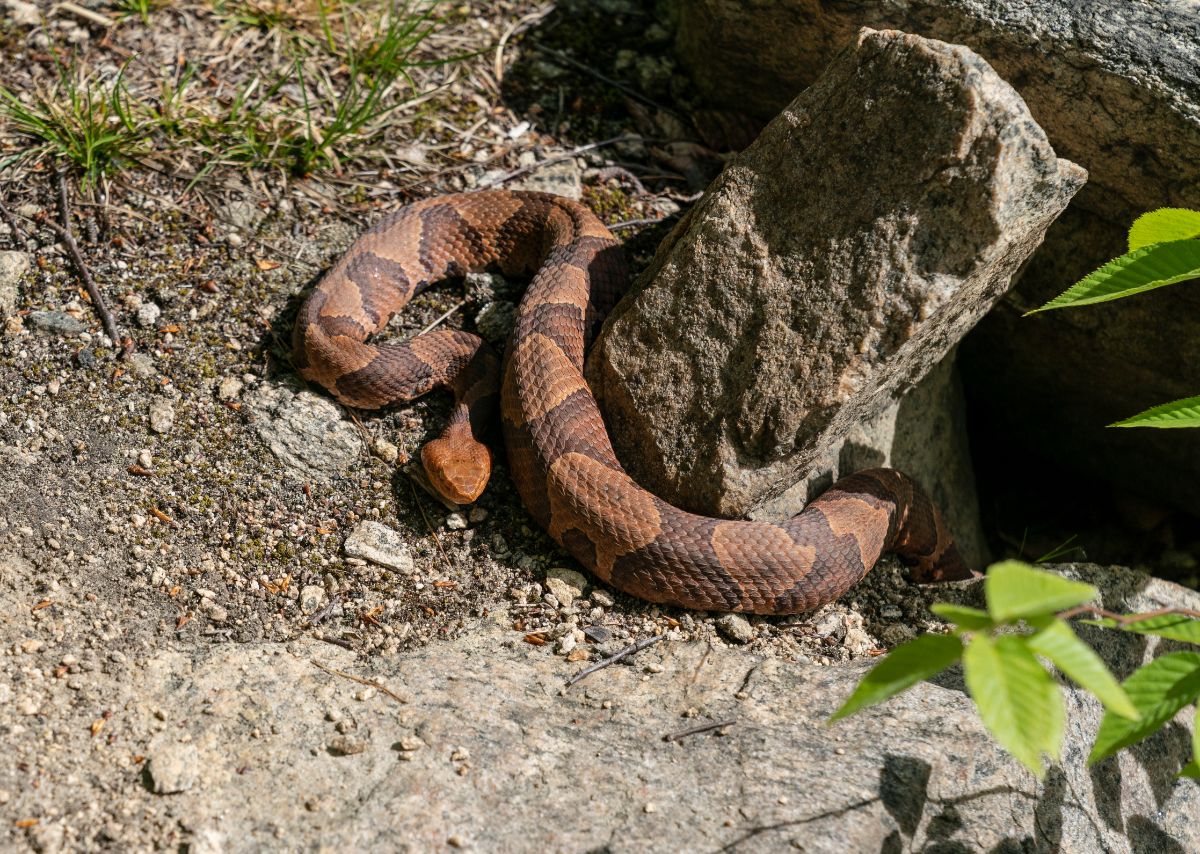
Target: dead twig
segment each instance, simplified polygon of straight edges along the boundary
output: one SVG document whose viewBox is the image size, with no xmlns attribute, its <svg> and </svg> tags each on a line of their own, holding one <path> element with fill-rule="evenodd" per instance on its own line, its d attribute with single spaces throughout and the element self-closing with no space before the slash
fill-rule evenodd
<svg viewBox="0 0 1200 854">
<path fill-rule="evenodd" d="M 111 28 L 117 23 L 113 19 L 94 11 L 83 7 L 73 2 L 61 2 L 57 4 L 56 10 L 62 12 L 66 12 L 89 22 L 105 28 Z"/>
<path fill-rule="evenodd" d="M 661 224 L 676 218 L 677 215 L 669 215 L 658 218 L 650 218 L 627 220 L 611 224 L 606 227 L 611 231 L 617 231 L 632 228 Z"/>
<path fill-rule="evenodd" d="M 647 194 L 646 188 L 638 176 L 630 170 L 622 166 L 612 165 L 598 168 L 594 175 L 595 179 L 602 182 L 616 180 L 631 185 L 634 189 L 636 194 L 641 195 Z"/>
<path fill-rule="evenodd" d="M 711 722 L 664 735 L 663 740 L 667 742 L 673 742 L 678 741 L 689 736 L 703 733 L 734 725 L 738 721 L 735 719 Z"/>
<path fill-rule="evenodd" d="M 493 70 L 497 91 L 502 83 L 504 73 L 504 63 L 503 59 L 505 47 L 511 38 L 541 21 L 555 9 L 555 4 L 551 3 L 519 19 L 506 30 L 498 41 L 494 55 Z"/>
<path fill-rule="evenodd" d="M 680 117 L 678 112 L 663 105 L 621 82 L 604 74 L 561 51 L 539 45 L 535 49 L 551 58 L 555 61 L 585 73 L 620 91 L 629 97 L 655 108 L 669 115 Z"/>
<path fill-rule="evenodd" d="M 454 305 L 420 331 L 417 335 L 422 335 L 431 331 L 442 323 L 452 314 L 466 304 L 466 300 L 461 300 Z"/>
<path fill-rule="evenodd" d="M 548 165 L 570 159 L 586 152 L 625 141 L 632 141 L 641 138 L 628 134 L 623 135 L 592 143 L 579 146 L 561 154 L 555 155 L 528 166 L 519 168 L 510 172 L 479 184 L 479 188 L 484 189 L 502 184 Z"/>
<path fill-rule="evenodd" d="M 385 694 L 401 704 L 407 704 L 408 700 L 377 681 L 361 677 L 338 670 L 322 663 L 315 659 L 309 659 L 313 665 L 326 672 L 375 689 Z"/>
<path fill-rule="evenodd" d="M 580 671 L 566 683 L 566 687 L 571 687 L 597 671 L 608 667 L 642 650 L 663 640 L 665 636 L 657 635 L 642 639 L 610 656 Z"/>
<path fill-rule="evenodd" d="M 100 317 L 104 330 L 114 345 L 125 356 L 132 350 L 132 341 L 123 347 L 121 336 L 106 299 L 94 280 L 78 246 L 69 228 L 69 218 L 66 198 L 65 179 L 58 173 L 60 203 L 63 207 L 60 213 L 65 225 L 58 224 L 49 219 L 43 219 L 44 223 L 55 232 L 67 249 L 86 288 L 93 305 Z"/>
<path fill-rule="evenodd" d="M 414 501 L 428 529 L 434 540 L 440 554 L 447 568 L 448 573 L 453 573 L 453 567 L 442 545 L 441 540 L 420 503 L 415 488 L 410 478 L 410 489 L 412 490 Z"/>
<path fill-rule="evenodd" d="M 308 617 L 308 622 L 310 626 L 314 626 L 326 619 L 341 602 L 341 595 L 336 595 L 329 603 Z"/>
<path fill-rule="evenodd" d="M 320 636 L 315 638 L 322 641 L 339 647 L 348 650 L 353 651 L 354 647 L 350 642 L 344 639 Z"/>
<path fill-rule="evenodd" d="M 22 246 L 26 243 L 28 237 L 4 204 L 0 200 L 0 217 L 9 228 L 12 234 L 15 244 Z"/>
</svg>

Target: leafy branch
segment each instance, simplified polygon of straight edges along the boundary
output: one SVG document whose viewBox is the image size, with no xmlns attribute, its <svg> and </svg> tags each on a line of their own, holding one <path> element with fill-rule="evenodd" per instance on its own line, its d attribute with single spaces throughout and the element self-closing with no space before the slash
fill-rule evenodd
<svg viewBox="0 0 1200 854">
<path fill-rule="evenodd" d="M 1200 701 L 1200 652 L 1172 652 L 1161 655 L 1119 683 L 1094 650 L 1077 636 L 1068 619 L 1085 615 L 1096 617 L 1087 624 L 1200 645 L 1200 611 L 1172 608 L 1125 616 L 1088 603 L 1099 595 L 1096 588 L 1013 560 L 992 565 L 984 581 L 986 610 L 944 603 L 932 605 L 933 612 L 954 625 L 949 635 L 924 635 L 896 648 L 871 670 L 831 718 L 832 722 L 879 703 L 961 661 L 967 688 L 987 729 L 1002 746 L 1040 778 L 1045 770 L 1044 757 L 1060 760 L 1066 720 L 1064 697 L 1047 664 L 1096 697 L 1106 709 L 1088 763 L 1095 763 L 1156 732 L 1184 708 Z M 1179 774 L 1200 778 L 1200 734 L 1194 736 L 1194 758 Z"/>
<path fill-rule="evenodd" d="M 1131 226 L 1128 236 L 1128 252 L 1102 266 L 1044 305 L 1027 313 L 1032 314 L 1054 309 L 1101 303 L 1200 277 L 1200 211 L 1177 208 L 1164 208 L 1143 214 Z M 1163 428 L 1200 427 L 1200 395 L 1156 406 L 1108 426 L 1119 427 L 1152 427 Z"/>
</svg>

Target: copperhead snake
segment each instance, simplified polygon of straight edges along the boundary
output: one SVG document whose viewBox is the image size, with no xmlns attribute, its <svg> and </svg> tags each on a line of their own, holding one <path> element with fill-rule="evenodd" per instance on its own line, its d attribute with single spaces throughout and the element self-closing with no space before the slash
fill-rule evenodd
<svg viewBox="0 0 1200 854">
<path fill-rule="evenodd" d="M 970 577 L 936 507 L 912 480 L 894 469 L 872 469 L 842 478 L 792 519 L 778 523 L 707 518 L 675 508 L 639 486 L 625 473 L 611 446 L 600 411 L 583 377 L 584 356 L 602 321 L 627 286 L 626 265 L 618 242 L 586 205 L 545 193 L 493 190 L 424 199 L 390 214 L 360 236 L 304 302 L 295 326 L 294 359 L 303 377 L 321 385 L 347 406 L 370 409 L 406 402 L 440 386 L 452 390 L 456 401 L 445 432 L 422 448 L 421 460 L 432 484 L 448 499 L 459 504 L 477 500 L 491 475 L 492 455 L 483 439 L 499 402 L 511 476 L 531 517 L 596 576 L 614 587 L 652 602 L 706 610 L 782 614 L 812 610 L 841 596 L 867 573 L 884 551 L 894 551 L 912 567 L 913 579 L 924 582 Z M 494 267 L 507 276 L 531 276 L 503 363 L 482 339 L 464 331 L 436 330 L 394 345 L 368 342 L 419 291 L 441 279 Z"/>
</svg>

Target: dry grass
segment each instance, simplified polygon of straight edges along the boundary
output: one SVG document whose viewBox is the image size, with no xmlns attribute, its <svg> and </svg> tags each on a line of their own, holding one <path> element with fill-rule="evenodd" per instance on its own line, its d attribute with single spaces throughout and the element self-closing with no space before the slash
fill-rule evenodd
<svg viewBox="0 0 1200 854">
<path fill-rule="evenodd" d="M 453 136 L 482 109 L 476 98 L 460 99 L 463 62 L 486 52 L 494 35 L 451 4 L 434 0 L 378 0 L 374 2 L 227 0 L 170 6 L 153 0 L 124 0 L 111 9 L 112 27 L 66 30 L 61 11 L 15 49 L 14 68 L 0 88 L 0 173 L 11 186 L 43 171 L 65 168 L 87 188 L 150 171 L 181 178 L 185 189 L 200 181 L 251 171 L 266 175 L 343 177 L 371 168 L 418 175 L 440 171 L 431 154 L 443 129 Z M 414 152 L 410 139 L 418 135 L 435 142 Z"/>
</svg>

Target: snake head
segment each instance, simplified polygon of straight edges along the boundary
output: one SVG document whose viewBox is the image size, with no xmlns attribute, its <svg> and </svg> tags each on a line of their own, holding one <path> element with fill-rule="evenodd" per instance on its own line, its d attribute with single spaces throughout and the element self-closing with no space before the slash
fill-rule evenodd
<svg viewBox="0 0 1200 854">
<path fill-rule="evenodd" d="M 456 504 L 470 504 L 477 500 L 487 486 L 492 466 L 492 456 L 488 447 L 474 439 L 467 430 L 462 433 L 447 431 L 447 434 L 429 442 L 421 450 L 422 465 L 432 485 L 442 497 Z"/>
</svg>

